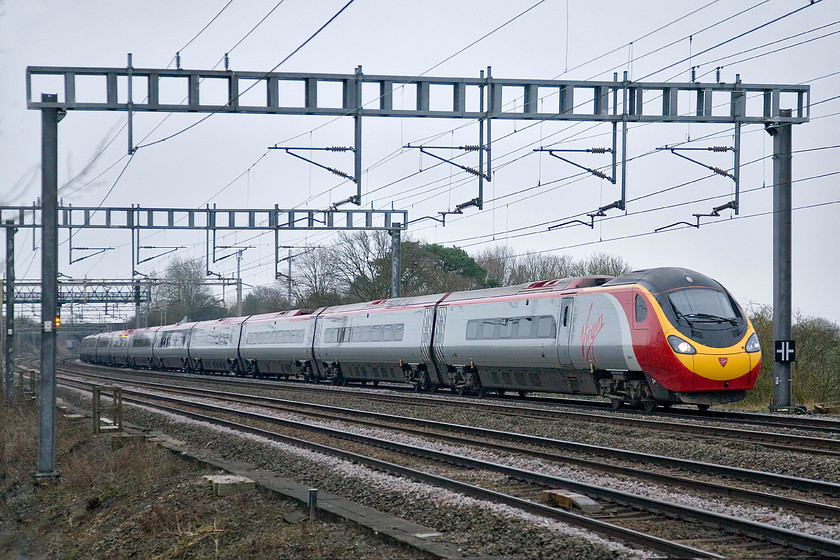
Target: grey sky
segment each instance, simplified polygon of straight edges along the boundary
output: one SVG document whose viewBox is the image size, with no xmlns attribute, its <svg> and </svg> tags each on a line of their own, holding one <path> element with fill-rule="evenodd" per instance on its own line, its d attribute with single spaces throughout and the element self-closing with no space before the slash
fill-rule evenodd
<svg viewBox="0 0 840 560">
<path fill-rule="evenodd" d="M 840 84 L 840 8 L 835 0 L 825 0 L 700 56 L 701 51 L 809 4 L 805 1 L 612 1 L 548 0 L 458 55 L 449 57 L 538 2 L 534 1 L 357 1 L 277 71 L 350 73 L 360 64 L 365 73 L 416 75 L 473 76 L 490 65 L 495 78 L 611 80 L 614 72 L 628 71 L 633 79 L 689 81 L 689 61 L 661 70 L 691 55 L 701 81 L 715 81 L 715 68 L 721 65 L 721 81 L 757 83 L 812 84 L 812 121 L 793 129 L 794 151 L 836 146 Z M 632 125 L 628 136 L 628 214 L 612 212 L 592 229 L 583 226 L 550 231 L 533 225 L 593 210 L 618 198 L 618 187 L 594 177 L 579 178 L 574 167 L 530 150 L 540 146 L 572 148 L 608 147 L 611 141 L 609 124 L 493 122 L 493 181 L 485 188 L 486 209 L 448 217 L 446 228 L 429 220 L 412 225 L 408 235 L 477 252 L 492 245 L 507 244 L 517 252 L 543 251 L 582 257 L 598 251 L 621 255 L 636 268 L 677 264 L 708 274 L 730 288 L 742 304 L 772 302 L 772 140 L 760 125 L 743 127 L 741 216 L 725 215 L 702 226 L 652 234 L 654 229 L 709 211 L 731 198 L 732 182 L 722 176 L 694 182 L 708 171 L 655 148 L 712 134 L 691 146 L 732 145 L 732 127 L 676 124 Z M 226 5 L 228 0 L 132 3 L 79 0 L 72 3 L 32 0 L 0 3 L 0 204 L 30 204 L 40 193 L 40 115 L 25 108 L 25 66 L 123 66 L 130 51 L 136 67 L 167 67 L 180 49 L 183 68 L 212 69 L 229 50 L 232 70 L 267 71 L 281 61 L 347 2 L 286 0 L 249 36 L 230 51 L 278 2 L 234 0 L 192 43 L 187 43 Z M 325 207 L 354 193 L 352 184 L 267 147 L 276 143 L 315 146 L 352 145 L 353 120 L 310 117 L 216 115 L 173 139 L 140 149 L 117 182 L 126 162 L 125 114 L 71 113 L 59 126 L 59 179 L 62 184 L 83 173 L 62 191 L 65 203 L 84 206 L 104 205 L 255 207 Z M 439 213 L 476 196 L 476 182 L 454 168 L 432 166 L 433 160 L 400 147 L 408 143 L 473 144 L 479 139 L 476 122 L 369 118 L 364 121 L 364 206 L 407 209 L 411 219 Z M 829 288 L 840 267 L 836 243 L 840 236 L 837 148 L 794 154 L 793 305 L 805 313 L 840 321 L 840 304 Z M 115 251 L 68 266 L 65 245 L 60 252 L 60 271 L 75 277 L 127 277 L 131 270 L 129 233 L 78 232 L 74 244 L 115 247 Z M 242 232 L 223 241 L 251 245 L 242 262 L 244 281 L 255 286 L 273 281 L 273 237 Z M 137 114 L 134 139 L 142 144 L 164 138 L 199 120 L 204 115 Z M 180 257 L 204 256 L 204 235 L 158 234 L 144 238 L 144 245 L 187 245 Z M 23 235 L 17 253 L 18 278 L 38 278 L 40 261 Z M 330 243 L 330 235 L 297 232 L 280 241 L 297 245 Z M 320 153 L 319 162 L 352 171 L 352 156 Z M 731 154 L 702 154 L 709 165 L 731 168 Z M 582 155 L 579 163 L 592 167 L 603 165 L 605 156 Z M 236 262 L 230 258 L 217 265 L 218 272 L 233 275 Z M 412 103 L 412 91 L 395 93 L 394 105 Z M 166 268 L 162 259 L 138 267 L 145 272 Z M 43 83 L 45 93 L 58 85 Z"/>
</svg>

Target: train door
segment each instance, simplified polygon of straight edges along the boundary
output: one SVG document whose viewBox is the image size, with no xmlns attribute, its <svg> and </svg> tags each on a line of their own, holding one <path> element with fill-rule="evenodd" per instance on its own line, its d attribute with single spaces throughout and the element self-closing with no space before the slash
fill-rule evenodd
<svg viewBox="0 0 840 560">
<path fill-rule="evenodd" d="M 574 297 L 566 297 L 562 299 L 558 324 L 557 333 L 557 348 L 559 361 L 561 365 L 572 365 L 570 351 L 570 337 L 572 330 Z"/>
</svg>

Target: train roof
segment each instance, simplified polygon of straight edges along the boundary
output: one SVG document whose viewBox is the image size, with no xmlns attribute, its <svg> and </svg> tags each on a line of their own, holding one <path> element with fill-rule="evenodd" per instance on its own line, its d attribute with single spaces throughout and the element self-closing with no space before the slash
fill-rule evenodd
<svg viewBox="0 0 840 560">
<path fill-rule="evenodd" d="M 433 305 L 445 297 L 446 293 L 438 293 L 429 295 L 384 299 L 368 302 L 356 303 L 326 307 L 320 309 L 319 315 L 335 313 L 342 313 L 358 311 L 367 311 L 414 306 Z"/>
<path fill-rule="evenodd" d="M 573 277 L 533 282 L 503 287 L 457 292 L 453 292 L 446 298 L 445 303 L 467 300 L 544 293 L 601 286 L 613 279 L 613 276 L 603 275 L 592 275 L 580 277 Z"/>
<path fill-rule="evenodd" d="M 676 289 L 690 287 L 703 287 L 724 290 L 722 285 L 710 277 L 689 269 L 677 267 L 664 267 L 660 268 L 645 269 L 634 271 L 605 283 L 605 286 L 617 286 L 633 284 L 641 285 L 654 294 L 670 291 Z"/>
<path fill-rule="evenodd" d="M 292 317 L 296 317 L 305 316 L 311 314 L 311 311 L 307 309 L 295 309 L 289 310 L 252 315 L 245 319 L 246 323 L 250 324 L 260 322 L 274 321 L 277 320 Z"/>
</svg>

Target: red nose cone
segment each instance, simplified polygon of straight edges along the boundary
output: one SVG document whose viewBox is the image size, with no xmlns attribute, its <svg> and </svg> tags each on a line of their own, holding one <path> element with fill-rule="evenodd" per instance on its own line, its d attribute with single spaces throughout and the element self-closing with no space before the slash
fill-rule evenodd
<svg viewBox="0 0 840 560">
<path fill-rule="evenodd" d="M 720 357 L 721 358 L 718 358 L 719 362 L 723 368 L 724 367 L 725 367 L 728 361 L 728 358 L 726 357 Z"/>
</svg>

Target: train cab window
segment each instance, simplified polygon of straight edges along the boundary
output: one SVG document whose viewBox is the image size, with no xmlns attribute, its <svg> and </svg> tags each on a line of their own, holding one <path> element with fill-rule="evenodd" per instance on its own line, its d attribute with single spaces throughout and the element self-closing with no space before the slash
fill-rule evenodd
<svg viewBox="0 0 840 560">
<path fill-rule="evenodd" d="M 635 316 L 636 322 L 642 323 L 646 319 L 648 311 L 647 305 L 643 297 L 637 294 L 635 297 Z"/>
<path fill-rule="evenodd" d="M 739 319 L 740 315 L 726 293 L 710 289 L 694 288 L 678 290 L 670 294 L 669 299 L 672 305 L 679 314 L 690 315 L 701 313 L 714 315 L 726 319 Z"/>
</svg>

